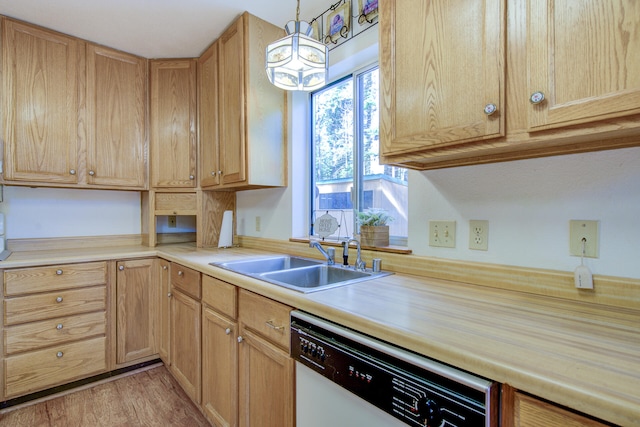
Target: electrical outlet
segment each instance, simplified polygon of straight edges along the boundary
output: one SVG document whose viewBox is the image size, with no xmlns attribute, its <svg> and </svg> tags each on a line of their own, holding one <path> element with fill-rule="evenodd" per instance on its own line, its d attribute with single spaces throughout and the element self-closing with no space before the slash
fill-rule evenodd
<svg viewBox="0 0 640 427">
<path fill-rule="evenodd" d="M 168 217 L 168 228 L 176 228 L 177 226 L 177 218 L 175 215 L 171 215 L 169 216 Z"/>
<path fill-rule="evenodd" d="M 585 239 L 584 244 L 584 256 L 591 258 L 598 258 L 598 220 L 570 220 L 570 255 L 577 256 L 583 256 L 583 239 Z"/>
<path fill-rule="evenodd" d="M 456 221 L 429 221 L 429 246 L 455 248 L 456 232 Z"/>
<path fill-rule="evenodd" d="M 484 220 L 469 220 L 469 249 L 476 250 L 481 250 L 488 251 L 488 237 L 489 225 L 488 221 Z"/>
<path fill-rule="evenodd" d="M 255 231 L 257 232 L 261 231 L 261 218 L 260 216 L 256 216 L 255 219 Z"/>
</svg>

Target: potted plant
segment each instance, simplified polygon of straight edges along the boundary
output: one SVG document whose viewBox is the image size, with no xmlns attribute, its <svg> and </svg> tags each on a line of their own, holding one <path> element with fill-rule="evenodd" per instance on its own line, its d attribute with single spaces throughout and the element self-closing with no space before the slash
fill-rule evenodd
<svg viewBox="0 0 640 427">
<path fill-rule="evenodd" d="M 361 244 L 364 246 L 389 246 L 389 228 L 388 223 L 395 219 L 385 211 L 378 209 L 368 209 L 357 213 L 357 221 L 360 227 Z"/>
</svg>

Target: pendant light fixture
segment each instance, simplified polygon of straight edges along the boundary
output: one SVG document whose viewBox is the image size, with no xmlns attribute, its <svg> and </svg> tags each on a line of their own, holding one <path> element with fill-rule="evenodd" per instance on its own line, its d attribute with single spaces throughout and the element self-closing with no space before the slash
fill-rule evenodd
<svg viewBox="0 0 640 427">
<path fill-rule="evenodd" d="M 280 88 L 288 90 L 311 91 L 322 87 L 326 84 L 327 70 L 328 48 L 322 43 L 312 38 L 313 29 L 307 22 L 299 20 L 300 6 L 300 0 L 297 0 L 296 20 L 288 22 L 285 28 L 287 36 L 268 45 L 266 51 L 266 71 L 270 82 Z"/>
</svg>

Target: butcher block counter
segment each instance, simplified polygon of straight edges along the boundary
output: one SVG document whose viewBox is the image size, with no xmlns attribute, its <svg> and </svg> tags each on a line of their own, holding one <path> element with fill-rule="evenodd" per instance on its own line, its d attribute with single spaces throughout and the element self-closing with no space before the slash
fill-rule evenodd
<svg viewBox="0 0 640 427">
<path fill-rule="evenodd" d="M 155 247 L 131 246 L 16 252 L 0 264 L 3 269 L 41 265 L 156 256 L 176 262 L 227 282 L 451 365 L 609 422 L 626 426 L 640 426 L 640 308 L 608 306 L 413 275 L 398 273 L 378 279 L 307 294 L 283 288 L 209 265 L 209 263 L 247 258 L 277 252 L 244 248 L 220 249 L 197 249 L 191 243 Z"/>
</svg>

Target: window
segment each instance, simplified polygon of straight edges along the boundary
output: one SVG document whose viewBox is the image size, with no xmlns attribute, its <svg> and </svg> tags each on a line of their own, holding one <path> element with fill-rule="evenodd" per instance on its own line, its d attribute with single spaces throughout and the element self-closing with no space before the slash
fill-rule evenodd
<svg viewBox="0 0 640 427">
<path fill-rule="evenodd" d="M 340 237 L 351 237 L 356 229 L 354 212 L 373 208 L 385 210 L 395 218 L 390 224 L 391 244 L 405 245 L 408 233 L 407 212 L 407 169 L 379 164 L 379 86 L 378 69 L 377 65 L 354 73 L 327 86 L 311 95 L 312 111 L 312 178 L 311 236 L 314 232 L 313 225 L 316 218 L 328 212 L 335 217 L 344 229 L 339 230 Z"/>
</svg>

